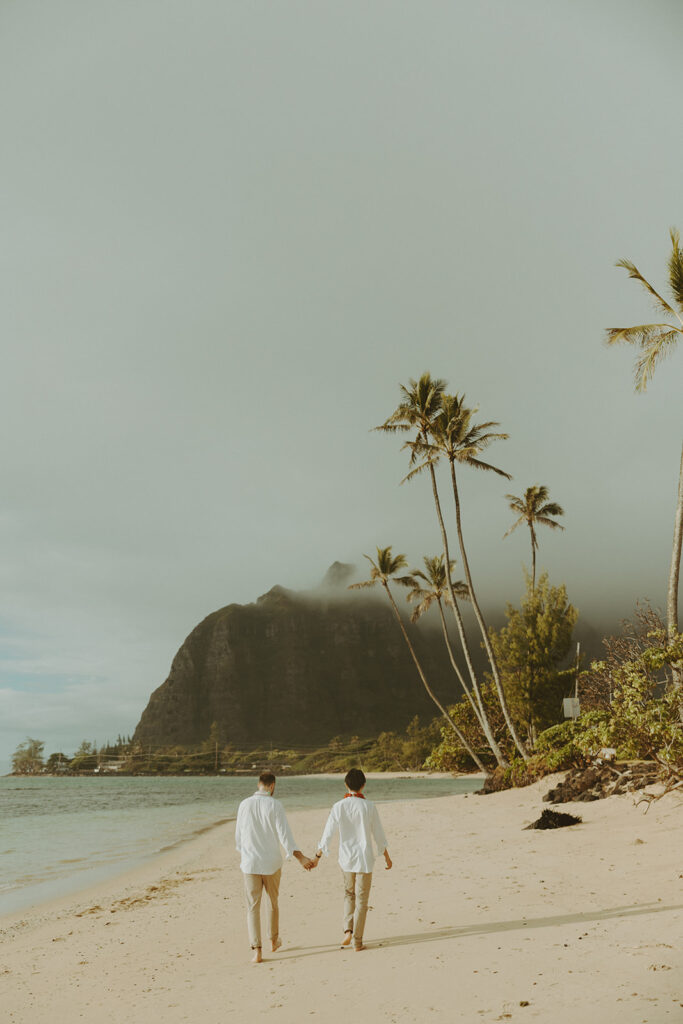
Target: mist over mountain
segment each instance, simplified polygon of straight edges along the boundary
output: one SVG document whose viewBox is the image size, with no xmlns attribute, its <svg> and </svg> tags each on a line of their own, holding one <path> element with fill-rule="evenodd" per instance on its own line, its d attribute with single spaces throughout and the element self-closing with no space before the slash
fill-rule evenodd
<svg viewBox="0 0 683 1024">
<path fill-rule="evenodd" d="M 209 615 L 190 633 L 174 658 L 168 678 L 151 696 L 133 736 L 137 741 L 158 744 L 190 744 L 206 740 L 215 721 L 221 742 L 243 747 L 265 743 L 289 746 L 323 743 L 337 735 L 373 736 L 384 730 L 403 729 L 414 716 L 432 717 L 436 710 L 425 693 L 389 605 L 373 594 L 346 590 L 355 567 L 334 562 L 317 590 L 298 593 L 276 585 L 250 605 L 231 604 Z M 453 701 L 460 695 L 444 646 L 432 627 L 408 626 L 412 642 L 433 686 L 442 699 Z"/>
<path fill-rule="evenodd" d="M 377 736 L 381 731 L 403 729 L 416 714 L 426 721 L 438 712 L 425 693 L 391 609 L 380 592 L 348 590 L 349 582 L 357 576 L 355 566 L 335 561 L 317 589 L 298 592 L 276 585 L 253 603 L 242 605 L 233 603 L 210 614 L 192 630 L 176 654 L 168 678 L 152 694 L 135 731 L 134 740 L 157 745 L 194 744 L 207 740 L 213 723 L 217 725 L 220 742 L 245 747 L 271 743 L 281 747 L 325 743 L 337 735 Z M 440 699 L 451 704 L 462 693 L 450 666 L 436 616 L 427 615 L 418 626 L 410 625 L 407 605 L 404 618 L 412 642 L 429 680 Z M 588 623 L 579 621 L 574 640 L 581 640 L 584 659 L 601 655 L 600 633 Z M 487 669 L 474 623 L 470 635 L 473 659 L 479 674 Z M 497 629 L 505 622 L 501 610 L 490 616 L 489 624 Z M 463 602 L 464 618 L 469 618 L 469 607 Z"/>
</svg>

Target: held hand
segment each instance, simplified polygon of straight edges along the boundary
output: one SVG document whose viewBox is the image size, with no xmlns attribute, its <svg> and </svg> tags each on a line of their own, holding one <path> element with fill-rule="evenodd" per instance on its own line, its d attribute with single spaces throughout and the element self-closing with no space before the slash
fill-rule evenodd
<svg viewBox="0 0 683 1024">
<path fill-rule="evenodd" d="M 385 870 L 390 870 L 392 867 L 392 861 L 388 853 L 388 851 L 385 851 L 384 854 L 386 864 L 385 866 Z"/>
<path fill-rule="evenodd" d="M 310 871 L 315 868 L 315 861 L 305 857 L 301 862 L 303 867 L 306 871 Z"/>
</svg>

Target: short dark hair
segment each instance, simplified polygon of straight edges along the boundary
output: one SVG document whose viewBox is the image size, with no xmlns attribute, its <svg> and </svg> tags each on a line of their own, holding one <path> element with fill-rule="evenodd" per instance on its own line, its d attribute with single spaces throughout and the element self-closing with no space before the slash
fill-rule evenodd
<svg viewBox="0 0 683 1024">
<path fill-rule="evenodd" d="M 362 770 L 357 768 L 353 768 L 345 775 L 345 783 L 348 789 L 354 792 L 358 792 L 362 789 L 366 782 L 366 777 Z"/>
<path fill-rule="evenodd" d="M 273 785 L 276 781 L 275 775 L 270 772 L 262 772 L 259 777 L 259 783 L 265 786 L 269 786 Z"/>
</svg>

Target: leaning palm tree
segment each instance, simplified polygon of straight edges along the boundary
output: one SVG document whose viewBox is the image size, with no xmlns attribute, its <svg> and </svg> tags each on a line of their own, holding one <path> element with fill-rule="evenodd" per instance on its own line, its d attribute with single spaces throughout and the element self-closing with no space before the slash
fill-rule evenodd
<svg viewBox="0 0 683 1024">
<path fill-rule="evenodd" d="M 415 623 L 436 603 L 438 610 L 444 639 L 452 667 L 478 721 L 479 725 L 483 728 L 480 710 L 468 687 L 464 677 L 457 663 L 450 639 L 443 609 L 443 603 L 451 604 L 446 579 L 446 573 L 443 554 L 432 558 L 424 557 L 425 572 L 413 569 L 408 577 L 401 581 L 410 588 L 407 598 L 409 603 L 418 601 L 411 615 L 411 622 Z M 456 598 L 469 600 L 469 592 L 465 583 L 458 581 L 452 584 L 452 590 Z"/>
<path fill-rule="evenodd" d="M 377 430 L 390 433 L 416 431 L 415 439 L 406 445 L 412 450 L 411 463 L 415 460 L 416 446 L 428 445 L 430 425 L 440 412 L 447 383 L 424 372 L 418 381 L 409 378 L 409 387 L 400 385 L 402 399 L 395 410 Z M 487 742 L 499 765 L 503 766 L 507 763 L 494 736 L 484 705 L 478 680 L 475 672 L 466 631 L 452 587 L 450 575 L 445 574 L 450 600 L 468 672 L 479 708 L 482 725 Z M 441 534 L 445 563 L 451 564 L 448 542 L 434 469 L 428 462 L 433 497 Z M 409 479 L 413 475 L 411 471 L 405 479 Z"/>
<path fill-rule="evenodd" d="M 377 548 L 377 562 L 367 555 L 363 555 L 371 564 L 370 576 L 368 580 L 350 585 L 349 589 L 356 589 L 372 587 L 379 582 L 388 598 L 425 690 L 455 734 L 459 742 L 482 772 L 487 773 L 487 770 L 479 758 L 431 688 L 407 632 L 389 585 L 390 578 L 395 578 L 399 571 L 408 565 L 404 554 L 393 556 L 391 546 L 383 549 Z M 398 578 L 396 581 L 405 585 L 405 579 Z"/>
<path fill-rule="evenodd" d="M 649 294 L 656 309 L 666 317 L 666 321 L 626 327 L 608 329 L 606 341 L 610 345 L 623 342 L 635 345 L 640 350 L 635 365 L 635 391 L 644 392 L 659 363 L 669 355 L 683 336 L 683 251 L 678 230 L 670 228 L 672 250 L 668 260 L 668 279 L 671 301 L 667 301 L 647 280 L 630 260 L 622 259 L 616 265 L 627 270 L 630 277 L 639 281 Z M 669 642 L 673 642 L 678 633 L 678 597 L 681 557 L 683 545 L 683 447 L 681 455 L 673 544 L 667 594 L 667 631 Z M 683 669 L 679 666 L 674 666 L 674 685 L 683 688 Z"/>
<path fill-rule="evenodd" d="M 538 540 L 536 534 L 536 524 L 542 524 L 554 529 L 565 530 L 563 526 L 550 517 L 564 515 L 564 509 L 558 504 L 547 500 L 549 495 L 548 488 L 543 485 L 535 485 L 526 489 L 522 498 L 509 494 L 505 495 L 511 509 L 518 517 L 511 527 L 504 533 L 504 538 L 508 536 L 522 523 L 526 523 L 530 531 L 532 558 L 532 591 L 535 591 L 536 559 L 536 551 L 538 547 Z"/>
<path fill-rule="evenodd" d="M 492 432 L 490 428 L 499 426 L 495 420 L 474 425 L 473 416 L 477 410 L 465 408 L 463 397 L 443 394 L 440 413 L 430 423 L 428 441 L 413 444 L 413 459 L 418 463 L 412 473 L 418 473 L 428 465 L 432 473 L 435 465 L 442 456 L 446 458 L 450 467 L 456 517 L 456 525 L 462 564 L 475 617 L 479 626 L 501 708 L 509 732 L 518 751 L 524 760 L 528 760 L 529 755 L 518 734 L 509 710 L 496 659 L 482 611 L 476 596 L 463 536 L 461 505 L 457 481 L 456 464 L 493 472 L 510 480 L 510 474 L 482 460 L 480 456 L 493 441 L 508 438 L 506 433 Z"/>
</svg>

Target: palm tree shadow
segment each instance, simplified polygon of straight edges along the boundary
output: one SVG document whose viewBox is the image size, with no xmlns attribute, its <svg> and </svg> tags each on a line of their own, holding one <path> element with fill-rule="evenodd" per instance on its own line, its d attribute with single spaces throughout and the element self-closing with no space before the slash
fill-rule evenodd
<svg viewBox="0 0 683 1024">
<path fill-rule="evenodd" d="M 432 931 L 389 937 L 380 941 L 379 946 L 388 947 L 454 938 L 461 938 L 480 935 L 503 933 L 516 930 L 552 927 L 568 924 L 579 924 L 617 919 L 627 919 L 645 914 L 650 914 L 683 909 L 683 904 L 666 906 L 656 903 L 628 905 L 596 911 L 590 911 L 528 919 L 518 919 L 447 928 L 436 929 Z"/>
<path fill-rule="evenodd" d="M 618 919 L 628 919 L 642 915 L 683 910 L 683 904 L 675 905 L 662 905 L 658 903 L 627 905 L 599 910 L 527 919 L 516 919 L 453 927 L 436 928 L 429 931 L 387 937 L 371 943 L 369 948 L 387 948 L 491 934 L 499 934 L 517 930 L 553 927 L 568 924 L 581 924 Z M 310 948 L 293 946 L 287 955 L 278 956 L 278 960 L 296 959 L 335 952 L 342 953 L 338 945 Z"/>
</svg>

